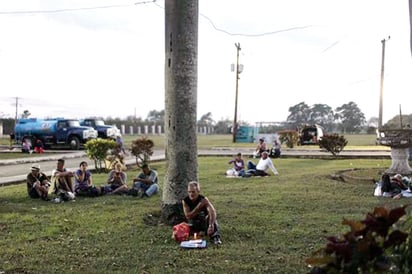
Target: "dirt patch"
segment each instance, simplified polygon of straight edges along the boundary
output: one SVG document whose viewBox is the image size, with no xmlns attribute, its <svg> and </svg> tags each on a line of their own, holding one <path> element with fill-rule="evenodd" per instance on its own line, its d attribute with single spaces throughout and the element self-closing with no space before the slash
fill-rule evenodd
<svg viewBox="0 0 412 274">
<path fill-rule="evenodd" d="M 160 211 L 156 211 L 154 212 L 153 212 L 144 216 L 143 219 L 144 224 L 150 226 L 156 226 L 160 224 L 161 224 L 161 213 Z"/>
<path fill-rule="evenodd" d="M 385 170 L 381 168 L 367 168 L 369 169 L 353 168 L 355 169 L 350 169 L 338 171 L 337 173 L 331 175 L 331 179 L 338 180 L 346 182 L 361 183 L 370 183 L 373 181 L 378 181 L 381 177 Z"/>
</svg>

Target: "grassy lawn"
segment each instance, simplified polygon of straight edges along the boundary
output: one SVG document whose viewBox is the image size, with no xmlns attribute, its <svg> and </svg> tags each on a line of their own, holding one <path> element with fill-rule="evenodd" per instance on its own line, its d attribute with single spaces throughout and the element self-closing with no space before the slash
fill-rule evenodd
<svg viewBox="0 0 412 274">
<path fill-rule="evenodd" d="M 11 273 L 214 273 L 306 273 L 308 269 L 304 261 L 312 252 L 325 245 L 325 236 L 338 235 L 348 231 L 348 227 L 341 225 L 342 218 L 360 220 L 377 205 L 395 206 L 411 202 L 406 199 L 395 200 L 373 197 L 373 184 L 364 182 L 345 183 L 332 180 L 329 175 L 341 170 L 356 167 L 376 170 L 376 178 L 380 167 L 390 167 L 390 160 L 327 160 L 305 159 L 279 159 L 273 160 L 281 175 L 262 178 L 225 178 L 224 173 L 228 159 L 220 157 L 199 157 L 199 178 L 202 188 L 202 193 L 209 197 L 217 210 L 224 245 L 218 247 L 210 245 L 205 250 L 182 250 L 171 237 L 172 227 L 161 225 L 149 225 L 151 219 L 156 222 L 161 203 L 161 195 L 142 200 L 127 196 L 106 196 L 95 198 L 79 198 L 75 201 L 58 204 L 28 199 L 24 184 L 4 187 L 0 189 L 0 272 Z M 153 163 L 152 167 L 158 170 L 161 184 L 164 177 L 164 163 Z M 98 186 L 105 181 L 107 174 L 94 174 L 94 181 Z M 129 170 L 129 183 L 138 170 Z"/>
</svg>

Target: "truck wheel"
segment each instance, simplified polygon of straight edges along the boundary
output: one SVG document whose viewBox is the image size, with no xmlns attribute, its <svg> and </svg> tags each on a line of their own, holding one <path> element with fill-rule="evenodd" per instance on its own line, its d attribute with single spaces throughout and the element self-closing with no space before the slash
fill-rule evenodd
<svg viewBox="0 0 412 274">
<path fill-rule="evenodd" d="M 69 141 L 70 149 L 75 150 L 79 150 L 80 148 L 80 143 L 79 139 L 75 136 L 71 136 L 73 137 L 70 137 Z"/>
</svg>

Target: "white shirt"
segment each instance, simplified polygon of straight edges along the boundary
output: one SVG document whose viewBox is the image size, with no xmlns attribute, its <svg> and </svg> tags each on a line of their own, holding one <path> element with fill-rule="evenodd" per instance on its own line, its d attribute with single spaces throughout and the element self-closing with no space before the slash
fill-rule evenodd
<svg viewBox="0 0 412 274">
<path fill-rule="evenodd" d="M 268 167 L 269 168 L 270 168 L 274 175 L 277 175 L 278 173 L 278 172 L 272 162 L 270 158 L 269 157 L 265 159 L 261 158 L 260 159 L 257 165 L 256 164 L 256 169 L 259 170 L 266 171 Z"/>
</svg>

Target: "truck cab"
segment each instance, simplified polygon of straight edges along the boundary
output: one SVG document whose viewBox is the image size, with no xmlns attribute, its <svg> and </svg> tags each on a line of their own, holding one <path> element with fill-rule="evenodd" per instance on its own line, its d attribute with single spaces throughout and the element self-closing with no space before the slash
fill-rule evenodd
<svg viewBox="0 0 412 274">
<path fill-rule="evenodd" d="M 319 144 L 320 139 L 323 137 L 323 129 L 321 126 L 314 124 L 316 125 L 306 125 L 302 127 L 299 131 L 299 141 L 300 145 L 315 145 Z"/>
<path fill-rule="evenodd" d="M 80 121 L 81 126 L 86 126 L 94 128 L 98 133 L 98 137 L 101 138 L 105 139 L 109 138 L 115 140 L 117 136 L 121 136 L 120 131 L 114 124 L 114 126 L 110 125 L 106 125 L 103 119 L 97 118 L 88 118 Z"/>
</svg>

